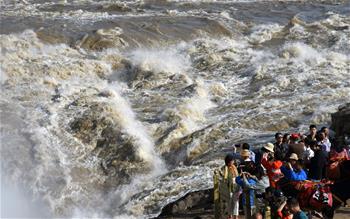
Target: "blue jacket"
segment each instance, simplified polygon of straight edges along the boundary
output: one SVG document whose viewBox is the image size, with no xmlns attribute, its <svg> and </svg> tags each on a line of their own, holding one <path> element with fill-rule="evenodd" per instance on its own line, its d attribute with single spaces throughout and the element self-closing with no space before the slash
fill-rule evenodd
<svg viewBox="0 0 350 219">
<path fill-rule="evenodd" d="M 254 191 L 253 189 L 249 189 L 250 202 L 250 206 L 254 206 Z M 236 176 L 236 183 L 242 187 L 243 188 L 244 188 L 243 184 L 244 185 L 242 177 L 238 176 L 237 178 Z M 249 185 L 252 186 L 256 185 L 256 181 L 253 179 L 249 178 L 248 181 Z M 245 197 L 244 195 L 242 200 L 244 205 L 245 205 Z"/>
<path fill-rule="evenodd" d="M 307 180 L 307 175 L 305 171 L 303 169 L 297 172 L 295 170 L 291 170 L 287 168 L 284 165 L 283 167 L 282 165 L 281 170 L 287 180 L 294 181 L 302 181 Z"/>
</svg>

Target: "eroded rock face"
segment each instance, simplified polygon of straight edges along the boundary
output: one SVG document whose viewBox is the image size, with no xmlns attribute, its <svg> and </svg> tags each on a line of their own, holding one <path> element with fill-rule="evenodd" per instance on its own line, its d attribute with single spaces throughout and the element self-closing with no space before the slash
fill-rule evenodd
<svg viewBox="0 0 350 219">
<path fill-rule="evenodd" d="M 332 114 L 332 124 L 331 128 L 336 132 L 336 138 L 343 143 L 346 137 L 350 136 L 350 103 L 347 103 L 338 107 L 338 112 Z"/>
<path fill-rule="evenodd" d="M 158 218 L 170 218 L 178 216 L 190 217 L 196 214 L 200 213 L 204 215 L 206 213 L 213 215 L 212 208 L 213 210 L 213 190 L 211 189 L 206 189 L 208 190 L 203 190 L 189 193 L 183 197 L 176 201 L 169 204 L 163 208 L 162 212 L 159 216 Z"/>
<path fill-rule="evenodd" d="M 137 155 L 136 140 L 134 137 L 123 131 L 124 130 L 118 119 L 118 116 L 112 107 L 105 103 L 95 102 L 90 102 L 83 98 L 81 98 L 71 103 L 84 108 L 84 112 L 80 116 L 73 119 L 69 124 L 70 132 L 77 138 L 85 144 L 94 147 L 92 153 L 102 160 L 101 163 L 101 167 L 104 173 L 109 176 L 106 182 L 107 184 L 116 185 L 127 183 L 130 181 L 131 176 L 138 173 L 142 173 L 149 170 L 150 166 Z"/>
</svg>

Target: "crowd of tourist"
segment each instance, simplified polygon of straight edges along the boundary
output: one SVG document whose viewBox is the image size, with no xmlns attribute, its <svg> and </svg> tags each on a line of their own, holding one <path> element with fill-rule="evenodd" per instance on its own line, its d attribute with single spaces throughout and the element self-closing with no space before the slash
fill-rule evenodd
<svg viewBox="0 0 350 219">
<path fill-rule="evenodd" d="M 255 150 L 247 143 L 233 145 L 233 153 L 226 154 L 225 161 L 225 165 L 221 170 L 221 186 L 228 186 L 230 201 L 226 203 L 226 206 L 217 206 L 216 210 L 221 212 L 222 218 L 239 218 L 239 209 L 243 209 L 246 218 L 289 218 L 302 219 L 310 217 L 311 214 L 322 217 L 318 210 L 327 208 L 324 207 L 330 205 L 331 197 L 327 197 L 329 191 L 321 187 L 330 179 L 336 178 L 339 173 L 339 168 L 336 166 L 342 161 L 350 159 L 349 148 L 346 144 L 338 144 L 335 140 L 331 138 L 327 127 L 322 127 L 319 131 L 315 125 L 310 125 L 308 135 L 296 133 L 275 133 L 275 143 L 268 143 L 259 149 Z M 310 196 L 314 197 L 311 203 L 303 203 L 303 200 L 311 200 Z M 240 203 L 244 206 L 240 208 Z"/>
</svg>

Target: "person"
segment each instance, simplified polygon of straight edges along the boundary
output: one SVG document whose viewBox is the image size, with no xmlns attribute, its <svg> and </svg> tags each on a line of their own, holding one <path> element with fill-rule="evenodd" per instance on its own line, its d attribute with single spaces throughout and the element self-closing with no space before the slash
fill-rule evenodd
<svg viewBox="0 0 350 219">
<path fill-rule="evenodd" d="M 324 152 L 327 157 L 330 151 L 331 145 L 330 141 L 326 138 L 326 136 L 325 132 L 319 132 L 317 135 L 317 141 L 320 146 L 321 144 L 321 148 L 323 152 Z"/>
<path fill-rule="evenodd" d="M 287 201 L 285 201 L 278 207 L 277 212 L 277 216 L 281 219 L 292 219 L 293 217 L 293 215 L 288 208 L 287 203 Z"/>
<path fill-rule="evenodd" d="M 304 143 L 300 142 L 299 143 L 299 138 L 300 138 L 299 134 L 295 133 L 293 134 L 291 134 L 290 140 L 290 144 L 288 146 L 288 151 L 286 156 L 288 157 L 293 153 L 297 154 L 298 157 L 301 158 L 303 157 L 304 149 Z"/>
<path fill-rule="evenodd" d="M 268 153 L 269 154 L 273 154 L 274 152 L 274 145 L 272 143 L 268 143 L 265 145 L 257 151 L 255 157 L 255 161 L 256 165 L 260 165 L 261 163 L 262 158 L 264 154 Z"/>
<path fill-rule="evenodd" d="M 267 174 L 269 178 L 269 180 L 271 187 L 275 188 L 277 187 L 277 183 L 283 176 L 281 169 L 280 169 L 283 163 L 279 160 L 275 160 L 272 153 L 265 153 L 261 161 L 261 165 L 267 170 Z"/>
<path fill-rule="evenodd" d="M 288 150 L 288 149 L 287 145 L 283 144 L 283 137 L 282 133 L 276 133 L 275 136 L 276 143 L 275 141 L 274 146 L 274 154 L 276 160 L 280 160 L 283 161 L 285 157 Z"/>
<path fill-rule="evenodd" d="M 250 149 L 250 145 L 247 143 L 243 143 L 242 146 L 243 151 L 244 150 L 248 150 L 250 153 L 249 159 L 255 163 L 255 153 L 251 150 Z"/>
<path fill-rule="evenodd" d="M 305 141 L 306 144 L 310 144 L 310 142 L 315 141 L 316 141 L 317 129 L 316 125 L 310 125 L 309 128 L 309 133 L 306 138 Z"/>
<path fill-rule="evenodd" d="M 233 164 L 234 162 L 234 165 L 238 168 L 241 164 L 242 161 L 241 156 L 241 144 L 234 144 L 232 147 L 232 151 L 231 155 L 232 154 L 234 158 Z"/>
<path fill-rule="evenodd" d="M 310 147 L 309 143 L 307 143 L 306 145 L 305 143 L 304 150 L 303 157 L 302 157 L 305 162 L 309 163 L 310 160 L 313 156 L 314 158 L 314 152 Z M 313 141 L 309 142 L 312 143 L 312 142 Z"/>
<path fill-rule="evenodd" d="M 240 152 L 241 158 L 241 159 L 244 163 L 245 162 L 251 161 L 250 156 L 250 151 L 246 149 L 244 149 Z"/>
<path fill-rule="evenodd" d="M 322 127 L 320 130 L 320 131 L 325 133 L 325 135 L 326 141 L 328 141 L 331 145 L 333 143 L 335 139 L 333 138 L 331 138 L 329 129 L 326 127 Z"/>
<path fill-rule="evenodd" d="M 253 174 L 253 170 L 251 169 L 247 169 L 247 172 L 242 172 L 241 175 L 236 177 L 236 183 L 241 186 L 244 190 L 245 192 L 243 196 L 242 202 L 244 207 L 244 213 L 248 219 L 255 214 L 256 207 L 255 206 L 254 190 L 253 189 L 245 188 L 243 182 L 245 181 L 251 186 L 255 186 L 257 182 L 254 178 L 248 177 Z M 250 209 L 250 211 L 249 212 L 247 208 L 246 201 L 249 196 L 249 203 L 247 203 L 249 205 Z"/>
<path fill-rule="evenodd" d="M 236 183 L 236 177 L 238 176 L 238 172 L 236 167 L 234 164 L 234 156 L 231 154 L 227 154 L 225 157 L 225 166 L 222 167 L 220 173 L 221 171 L 223 177 L 222 186 L 226 186 L 225 190 L 223 190 L 228 192 L 230 196 L 230 203 L 227 210 L 227 217 L 235 219 L 238 219 L 239 213 L 239 187 Z"/>
<path fill-rule="evenodd" d="M 269 179 L 266 174 L 265 169 L 260 165 L 258 166 L 257 166 L 255 171 L 255 175 L 252 175 L 248 173 L 245 175 L 248 176 L 243 178 L 243 188 L 250 189 L 254 190 L 256 195 L 256 218 L 261 218 L 264 213 L 265 203 L 264 204 L 263 193 L 264 195 L 266 189 L 270 186 Z M 250 184 L 248 180 L 247 179 L 247 177 L 250 178 L 254 179 L 257 183 L 254 185 Z"/>
<path fill-rule="evenodd" d="M 271 209 L 271 218 L 278 218 L 278 209 L 283 202 L 288 199 L 284 196 L 284 194 L 281 190 L 270 187 L 266 189 L 265 198 L 267 201 Z"/>
<path fill-rule="evenodd" d="M 290 164 L 292 163 L 288 163 L 284 166 L 281 169 L 286 179 L 290 181 L 302 181 L 307 180 L 307 175 L 305 171 L 303 169 L 303 162 L 300 158 L 300 160 L 297 160 L 296 164 L 294 167 Z M 297 159 L 296 154 L 292 154 L 291 156 L 296 157 L 293 159 Z"/>
<path fill-rule="evenodd" d="M 290 208 L 291 213 L 293 213 L 293 219 L 308 219 L 307 215 L 300 209 L 299 203 L 297 199 L 293 198 L 289 199 L 288 199 L 287 203 L 289 210 Z"/>
<path fill-rule="evenodd" d="M 324 178 L 324 177 L 323 173 L 325 172 L 324 170 L 326 166 L 327 162 L 327 158 L 325 154 L 323 152 L 320 145 L 315 141 L 313 143 L 312 141 L 310 147 L 314 152 L 314 158 L 313 156 L 310 160 L 308 176 L 312 181 L 320 182 L 319 181 Z"/>
<path fill-rule="evenodd" d="M 283 146 L 288 148 L 288 146 L 290 142 L 290 134 L 289 133 L 285 133 L 283 136 L 282 144 Z"/>
</svg>

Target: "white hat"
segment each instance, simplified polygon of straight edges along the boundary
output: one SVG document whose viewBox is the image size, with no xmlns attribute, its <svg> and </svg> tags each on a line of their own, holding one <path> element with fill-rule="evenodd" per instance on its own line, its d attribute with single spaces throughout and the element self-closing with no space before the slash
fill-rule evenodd
<svg viewBox="0 0 350 219">
<path fill-rule="evenodd" d="M 241 151 L 240 155 L 243 156 L 248 156 L 249 158 L 250 154 L 250 151 L 246 149 L 245 149 Z"/>
<path fill-rule="evenodd" d="M 274 145 L 272 143 L 268 143 L 264 146 L 262 147 L 269 151 L 273 153 L 274 153 Z"/>
<path fill-rule="evenodd" d="M 292 153 L 289 158 L 291 160 L 298 160 L 298 155 L 294 153 Z"/>
</svg>

